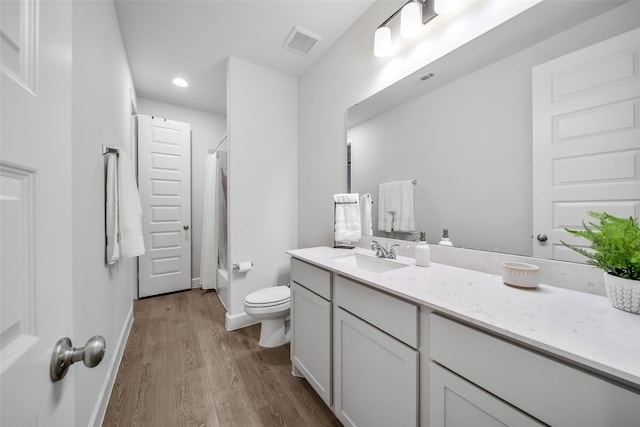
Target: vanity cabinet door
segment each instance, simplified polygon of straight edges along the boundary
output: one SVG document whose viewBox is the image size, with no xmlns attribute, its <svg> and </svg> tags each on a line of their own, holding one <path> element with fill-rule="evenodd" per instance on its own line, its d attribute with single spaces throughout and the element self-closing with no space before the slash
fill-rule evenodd
<svg viewBox="0 0 640 427">
<path fill-rule="evenodd" d="M 335 414 L 345 426 L 360 426 L 364 427 L 413 426 L 418 425 L 418 352 L 406 345 L 340 308 L 335 307 L 334 326 Z"/>
<path fill-rule="evenodd" d="M 292 281 L 291 288 L 292 305 L 291 310 L 291 356 L 293 372 L 303 375 L 327 405 L 331 406 L 331 321 L 332 311 L 330 302 Z"/>
<path fill-rule="evenodd" d="M 478 387 L 456 375 L 435 363 L 431 362 L 429 368 L 430 379 L 429 396 L 429 427 L 502 427 L 506 426 L 521 427 L 540 427 L 545 425 Z"/>
</svg>

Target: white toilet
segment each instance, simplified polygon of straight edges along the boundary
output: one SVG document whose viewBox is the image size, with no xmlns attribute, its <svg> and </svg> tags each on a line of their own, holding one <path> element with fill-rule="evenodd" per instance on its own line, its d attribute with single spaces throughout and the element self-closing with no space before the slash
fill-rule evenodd
<svg viewBox="0 0 640 427">
<path fill-rule="evenodd" d="M 259 345 L 263 347 L 276 347 L 288 343 L 290 339 L 288 323 L 289 319 L 291 294 L 289 286 L 273 286 L 256 291 L 246 296 L 244 302 L 244 308 L 246 313 L 251 317 L 261 321 L 261 330 L 260 334 Z"/>
</svg>

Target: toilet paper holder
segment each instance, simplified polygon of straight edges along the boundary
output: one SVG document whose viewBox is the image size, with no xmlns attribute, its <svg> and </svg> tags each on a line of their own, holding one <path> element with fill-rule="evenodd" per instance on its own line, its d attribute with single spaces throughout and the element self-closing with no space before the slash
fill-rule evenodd
<svg viewBox="0 0 640 427">
<path fill-rule="evenodd" d="M 242 270 L 245 271 L 246 271 L 246 266 L 250 265 L 249 269 L 250 268 L 253 268 L 254 265 L 252 261 L 250 259 L 248 262 L 238 263 L 234 263 L 233 265 L 233 269 L 237 271 L 240 271 L 241 269 L 241 264 L 243 264 L 242 267 L 243 267 Z"/>
</svg>

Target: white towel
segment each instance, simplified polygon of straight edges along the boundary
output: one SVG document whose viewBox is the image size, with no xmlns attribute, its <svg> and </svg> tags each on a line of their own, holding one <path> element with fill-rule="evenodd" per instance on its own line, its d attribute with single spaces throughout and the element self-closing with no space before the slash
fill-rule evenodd
<svg viewBox="0 0 640 427">
<path fill-rule="evenodd" d="M 394 223 L 394 228 L 396 231 L 407 232 L 411 232 L 415 231 L 414 210 L 414 183 L 410 180 L 407 180 L 398 182 L 398 188 L 400 195 L 400 202 L 399 209 L 396 213 L 394 220 L 397 220 L 397 224 Z"/>
<path fill-rule="evenodd" d="M 144 254 L 145 250 L 142 232 L 142 209 L 135 177 L 134 169 L 130 157 L 123 151 L 119 149 L 118 158 L 118 212 L 120 252 L 122 257 L 135 257 Z"/>
<path fill-rule="evenodd" d="M 360 211 L 359 202 L 359 193 L 348 193 L 346 194 L 336 194 L 333 196 L 335 204 L 335 241 L 343 243 L 357 242 L 361 237 Z"/>
<path fill-rule="evenodd" d="M 379 184 L 378 207 L 378 230 L 389 232 L 393 231 L 408 232 L 415 231 L 413 183 L 409 180 L 404 181 L 396 181 Z"/>
<path fill-rule="evenodd" d="M 360 208 L 361 230 L 361 234 L 364 236 L 373 236 L 372 227 L 372 200 L 371 195 L 368 193 L 361 196 L 360 201 Z"/>
<path fill-rule="evenodd" d="M 106 189 L 106 260 L 107 264 L 113 264 L 120 259 L 119 232 L 118 213 L 118 178 L 117 165 L 118 161 L 116 153 L 108 153 L 107 158 Z"/>
<path fill-rule="evenodd" d="M 378 199 L 378 230 L 389 232 L 393 231 L 397 212 L 400 208 L 400 196 L 399 187 L 397 181 L 384 183 L 379 184 Z"/>
</svg>

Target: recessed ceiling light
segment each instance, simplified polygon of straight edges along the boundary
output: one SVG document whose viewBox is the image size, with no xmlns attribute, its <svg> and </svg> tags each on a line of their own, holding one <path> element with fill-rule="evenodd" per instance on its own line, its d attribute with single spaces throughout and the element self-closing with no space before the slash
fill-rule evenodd
<svg viewBox="0 0 640 427">
<path fill-rule="evenodd" d="M 181 78 L 176 78 L 174 79 L 173 80 L 173 84 L 179 87 L 184 88 L 188 87 L 189 85 L 187 81 Z"/>
</svg>

